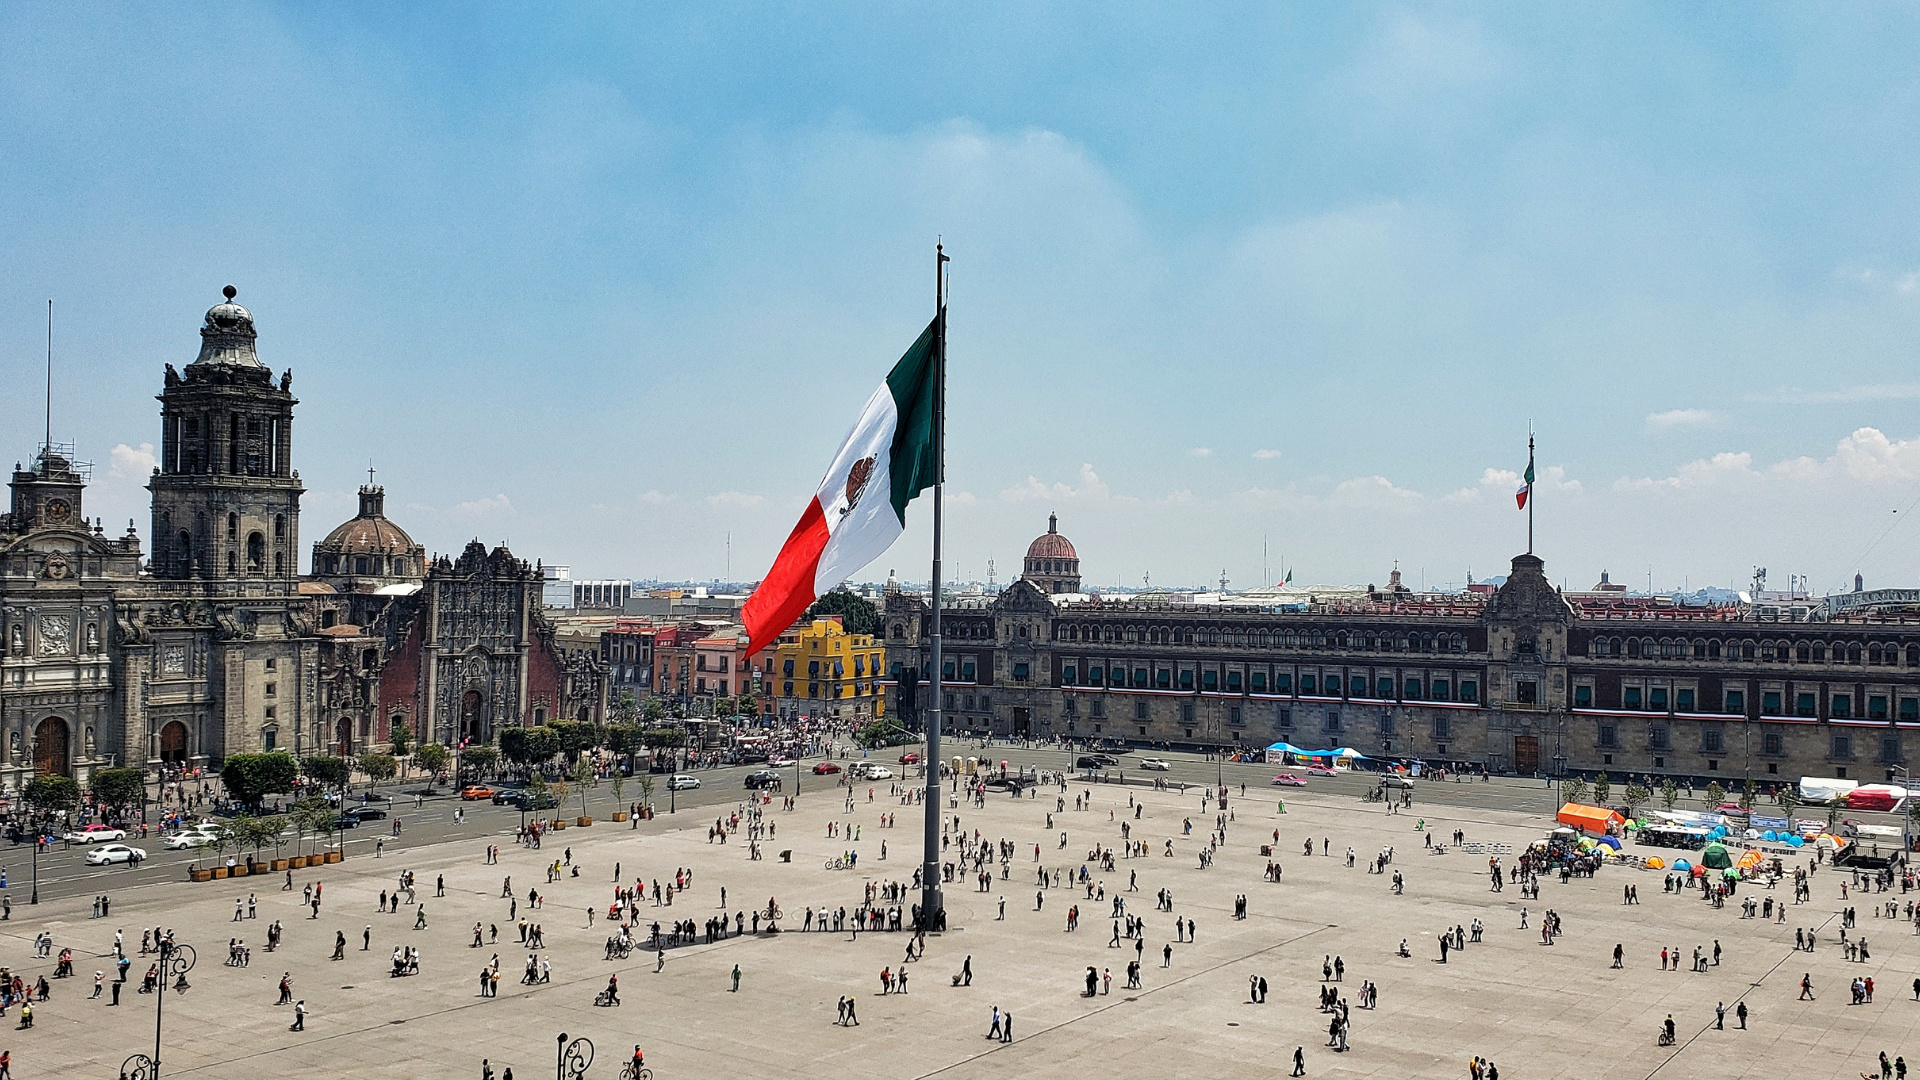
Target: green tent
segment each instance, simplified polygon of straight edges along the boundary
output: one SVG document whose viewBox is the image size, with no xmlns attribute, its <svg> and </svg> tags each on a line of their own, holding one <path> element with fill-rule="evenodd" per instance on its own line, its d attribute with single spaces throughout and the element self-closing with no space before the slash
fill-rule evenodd
<svg viewBox="0 0 1920 1080">
<path fill-rule="evenodd" d="M 1706 846 L 1702 853 L 1701 863 L 1709 869 L 1722 870 L 1732 867 L 1732 861 L 1725 846 L 1721 843 L 1715 842 Z"/>
</svg>

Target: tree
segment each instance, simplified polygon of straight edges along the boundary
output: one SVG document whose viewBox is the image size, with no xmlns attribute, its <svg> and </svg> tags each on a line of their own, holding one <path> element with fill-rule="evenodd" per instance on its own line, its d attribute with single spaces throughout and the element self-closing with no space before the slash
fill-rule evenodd
<svg viewBox="0 0 1920 1080">
<path fill-rule="evenodd" d="M 1775 796 L 1775 800 L 1788 820 L 1788 828 L 1791 832 L 1794 828 L 1793 815 L 1801 800 L 1797 785 L 1789 783 L 1780 787 Z M 1920 807 L 1920 800 L 1910 800 L 1910 806 Z"/>
<path fill-rule="evenodd" d="M 648 699 L 643 708 L 643 714 L 647 723 L 656 725 L 666 717 L 667 711 L 663 702 L 657 697 Z"/>
<path fill-rule="evenodd" d="M 640 801 L 643 808 L 651 808 L 656 787 L 656 783 L 651 774 L 641 773 L 636 782 L 641 797 Z"/>
<path fill-rule="evenodd" d="M 228 757 L 223 764 L 221 778 L 229 794 L 256 811 L 265 795 L 292 792 L 299 770 L 292 756 L 282 751 L 254 754 L 239 754 Z"/>
<path fill-rule="evenodd" d="M 1627 809 L 1627 817 L 1632 818 L 1638 818 L 1638 808 L 1651 801 L 1653 794 L 1648 788 L 1636 782 L 1629 782 L 1623 794 L 1623 803 Z"/>
<path fill-rule="evenodd" d="M 1660 798 L 1668 811 L 1672 811 L 1679 796 L 1679 789 L 1677 783 L 1670 775 L 1663 780 L 1660 789 Z"/>
<path fill-rule="evenodd" d="M 548 786 L 553 796 L 556 811 L 561 810 L 571 793 L 571 788 L 567 779 L 563 776 L 553 780 Z"/>
<path fill-rule="evenodd" d="M 615 723 L 607 727 L 605 733 L 605 744 L 608 750 L 617 756 L 627 759 L 630 763 L 631 755 L 641 747 L 641 728 L 629 723 Z"/>
<path fill-rule="evenodd" d="M 623 689 L 614 697 L 611 707 L 611 713 L 615 723 L 631 723 L 637 714 L 639 707 L 638 698 L 631 689 Z"/>
<path fill-rule="evenodd" d="M 499 732 L 499 751 L 506 760 L 517 765 L 524 765 L 528 763 L 527 750 L 527 729 L 518 727 L 508 727 Z"/>
<path fill-rule="evenodd" d="M 234 820 L 231 826 L 233 841 L 237 847 L 250 848 L 256 857 L 264 845 L 271 843 L 277 845 L 288 822 L 287 817 L 276 815 L 260 817 L 244 814 Z"/>
<path fill-rule="evenodd" d="M 648 728 L 641 732 L 641 741 L 650 750 L 678 747 L 685 743 L 685 733 L 681 728 L 665 727 Z"/>
<path fill-rule="evenodd" d="M 843 629 L 848 633 L 880 636 L 882 632 L 882 618 L 872 603 L 844 588 L 840 588 L 821 596 L 807 610 L 803 618 L 809 621 L 834 615 L 840 615 Z"/>
<path fill-rule="evenodd" d="M 1608 774 L 1603 771 L 1598 775 L 1593 783 L 1593 798 L 1596 803 L 1604 806 L 1609 800 L 1611 786 Z"/>
<path fill-rule="evenodd" d="M 490 745 L 470 746 L 462 751 L 462 771 L 470 770 L 477 775 L 491 774 L 497 766 L 500 755 L 498 750 Z M 442 763 L 444 767 L 444 757 Z"/>
<path fill-rule="evenodd" d="M 553 720 L 546 726 L 557 738 L 558 752 L 564 754 L 571 761 L 583 752 L 599 745 L 603 737 L 600 726 L 590 721 Z"/>
<path fill-rule="evenodd" d="M 736 714 L 736 700 L 730 696 L 717 698 L 714 703 L 713 715 L 717 718 L 730 718 Z"/>
<path fill-rule="evenodd" d="M 416 749 L 413 756 L 414 762 L 429 773 L 429 786 L 431 787 L 432 779 L 444 771 L 450 756 L 446 747 L 436 743 L 424 743 Z M 470 756 L 470 750 L 463 756 Z"/>
<path fill-rule="evenodd" d="M 394 777 L 397 771 L 397 761 L 391 754 L 367 753 L 361 755 L 358 761 L 359 770 L 367 776 L 374 787 Z"/>
<path fill-rule="evenodd" d="M 1709 806 L 1718 806 L 1725 800 L 1726 794 L 1724 787 L 1717 781 L 1711 781 L 1705 791 Z"/>
<path fill-rule="evenodd" d="M 309 780 L 323 789 L 342 789 L 347 783 L 351 773 L 351 765 L 345 758 L 323 755 L 317 755 L 303 759 L 299 768 Z"/>
<path fill-rule="evenodd" d="M 856 730 L 855 739 L 864 748 L 871 749 L 902 744 L 915 741 L 915 737 L 906 732 L 899 722 L 891 717 L 874 721 Z"/>
<path fill-rule="evenodd" d="M 527 749 L 530 763 L 542 764 L 550 760 L 560 752 L 560 739 L 552 729 L 543 726 L 526 729 L 527 739 Z"/>
<path fill-rule="evenodd" d="M 1561 781 L 1561 799 L 1563 803 L 1583 803 L 1587 795 L 1587 786 L 1584 780 L 1576 776 Z"/>
<path fill-rule="evenodd" d="M 290 808 L 287 817 L 296 830 L 296 854 L 303 854 L 298 844 L 307 832 L 319 833 L 322 819 L 331 820 L 335 814 L 332 808 L 323 798 L 309 796 L 298 801 Z"/>
<path fill-rule="evenodd" d="M 116 811 L 124 811 L 129 807 L 145 802 L 146 793 L 144 769 L 130 767 L 97 770 L 92 777 L 92 790 L 95 800 L 100 804 Z"/>
<path fill-rule="evenodd" d="M 407 755 L 412 744 L 412 732 L 410 726 L 403 720 L 396 720 L 391 724 L 390 733 L 391 754 L 402 757 Z"/>
<path fill-rule="evenodd" d="M 1740 803 L 1743 809 L 1751 811 L 1757 796 L 1757 787 L 1752 778 L 1748 777 L 1743 780 L 1743 788 Z"/>
<path fill-rule="evenodd" d="M 581 816 L 587 816 L 587 789 L 597 781 L 597 775 L 591 761 L 586 755 L 582 755 L 576 761 L 570 777 L 582 798 L 582 809 Z"/>
<path fill-rule="evenodd" d="M 609 778 L 610 789 L 617 805 L 625 802 L 623 793 L 626 780 L 626 776 L 622 768 L 617 765 L 610 771 Z"/>
<path fill-rule="evenodd" d="M 80 791 L 76 782 L 70 777 L 57 775 L 46 775 L 36 777 L 25 785 L 21 795 L 29 805 L 42 812 L 72 810 L 79 805 Z"/>
</svg>

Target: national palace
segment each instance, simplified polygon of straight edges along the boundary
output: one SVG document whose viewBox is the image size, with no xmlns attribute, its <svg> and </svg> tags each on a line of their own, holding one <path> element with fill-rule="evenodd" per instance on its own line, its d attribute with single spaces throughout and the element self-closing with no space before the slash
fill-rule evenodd
<svg viewBox="0 0 1920 1080">
<path fill-rule="evenodd" d="M 1078 554 L 1052 523 L 1032 544 L 1019 580 L 993 597 L 955 600 L 942 607 L 944 731 L 1229 749 L 1285 741 L 1311 750 L 1349 746 L 1371 757 L 1462 764 L 1522 775 L 1605 772 L 1769 781 L 1811 774 L 1880 781 L 1904 766 L 1907 738 L 1920 745 L 1920 614 L 1920 595 L 1910 590 L 1847 594 L 1793 606 L 1744 603 L 1702 608 L 1618 592 L 1566 593 L 1549 583 L 1539 556 L 1518 555 L 1504 584 L 1462 593 L 1416 593 L 1399 583 L 1332 596 L 1275 588 L 1203 605 L 1138 595 L 1116 599 L 1081 593 Z M 929 609 L 923 597 L 893 589 L 885 600 L 888 665 L 896 680 L 909 664 L 930 677 Z"/>
</svg>

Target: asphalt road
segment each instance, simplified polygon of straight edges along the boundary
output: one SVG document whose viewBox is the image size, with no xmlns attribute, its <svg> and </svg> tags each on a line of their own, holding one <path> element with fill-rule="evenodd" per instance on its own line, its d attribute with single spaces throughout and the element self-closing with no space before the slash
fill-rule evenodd
<svg viewBox="0 0 1920 1080">
<path fill-rule="evenodd" d="M 462 801 L 449 788 L 424 798 L 416 808 L 411 784 L 395 784 L 389 818 L 335 834 L 350 855 L 370 854 L 377 845 L 391 858 L 411 847 L 469 839 L 479 843 L 512 836 L 524 815 L 509 807 Z M 1133 751 L 1105 773 L 1114 778 L 1147 784 L 1156 777 L 1195 788 L 1228 784 L 1231 796 L 1266 799 L 1303 795 L 1349 797 L 1357 801 L 1376 784 L 1376 774 L 1358 772 L 1309 778 L 1304 788 L 1277 788 L 1270 783 L 1281 767 L 1208 760 L 1203 754 Z M 128 839 L 150 856 L 139 866 L 86 867 L 84 847 L 57 845 L 37 860 L 40 897 L 51 899 L 114 892 L 183 880 L 189 864 L 244 856 L 236 850 L 216 857 L 209 849 L 165 851 L 161 836 Z M 1549 819 L 1558 806 L 1555 787 L 1542 781 L 1496 776 L 1490 780 L 1416 780 L 1413 801 L 1416 812 L 1425 805 L 1538 813 Z M 655 805 L 660 818 L 705 817 L 708 807 L 731 806 L 743 798 L 745 776 L 765 766 L 729 766 L 692 772 L 701 781 L 700 789 L 667 793 L 664 775 L 656 775 Z M 1085 752 L 996 745 L 982 747 L 977 741 L 943 740 L 942 757 L 979 757 L 983 761 L 1072 772 L 1074 760 Z M 25 905 L 32 891 L 33 859 L 30 845 L 0 843 L 0 869 L 15 907 Z M 817 776 L 811 770 L 818 757 L 781 770 L 783 796 L 797 790 L 802 795 L 839 788 L 844 774 Z M 630 779 L 618 801 L 605 781 L 587 791 L 586 812 L 608 825 L 614 812 L 638 797 L 637 787 Z M 896 763 L 902 748 L 874 752 L 871 759 L 886 764 L 897 779 L 857 783 L 856 788 L 895 783 L 902 772 L 919 781 L 921 769 L 903 769 Z M 1865 823 L 1899 826 L 1899 815 L 1847 812 L 1846 817 Z M 1165 773 L 1140 769 L 1137 763 L 1147 756 L 1168 761 Z M 568 819 L 580 813 L 581 799 L 575 792 L 562 810 Z M 1705 809 L 1704 793 L 1676 804 L 1685 809 Z M 1819 807 L 1797 812 L 1796 816 L 1819 816 Z M 393 819 L 402 824 L 399 837 L 391 833 Z M 455 822 L 455 809 L 464 809 L 466 821 Z M 1778 811 L 1769 805 L 1757 807 L 1762 813 Z"/>
</svg>

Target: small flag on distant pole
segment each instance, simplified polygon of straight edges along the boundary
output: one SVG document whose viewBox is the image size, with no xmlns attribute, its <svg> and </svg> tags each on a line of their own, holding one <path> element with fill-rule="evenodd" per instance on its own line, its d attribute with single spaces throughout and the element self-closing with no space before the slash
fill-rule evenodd
<svg viewBox="0 0 1920 1080">
<path fill-rule="evenodd" d="M 1516 490 L 1517 509 L 1524 509 L 1529 499 L 1531 488 L 1535 478 L 1534 462 L 1531 458 L 1525 471 L 1522 485 Z"/>
</svg>

